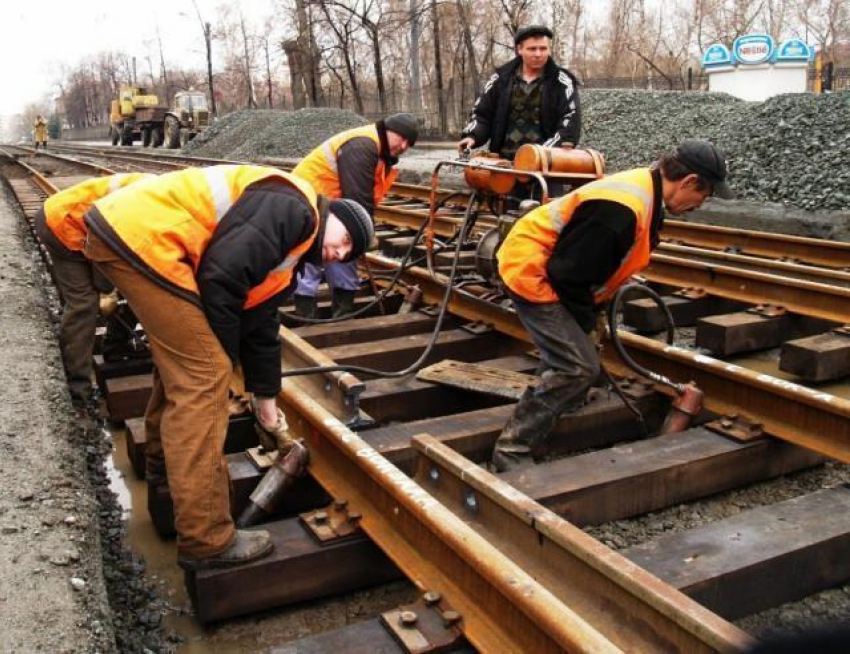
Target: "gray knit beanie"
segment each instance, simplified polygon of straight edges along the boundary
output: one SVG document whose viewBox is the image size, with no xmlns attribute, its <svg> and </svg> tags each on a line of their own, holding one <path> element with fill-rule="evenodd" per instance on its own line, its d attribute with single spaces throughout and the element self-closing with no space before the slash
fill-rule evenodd
<svg viewBox="0 0 850 654">
<path fill-rule="evenodd" d="M 346 261 L 352 261 L 364 254 L 371 244 L 374 237 L 374 228 L 372 220 L 363 206 L 354 200 L 346 199 L 335 199 L 330 202 L 329 211 L 339 219 L 347 229 L 352 241 L 352 250 Z"/>
</svg>

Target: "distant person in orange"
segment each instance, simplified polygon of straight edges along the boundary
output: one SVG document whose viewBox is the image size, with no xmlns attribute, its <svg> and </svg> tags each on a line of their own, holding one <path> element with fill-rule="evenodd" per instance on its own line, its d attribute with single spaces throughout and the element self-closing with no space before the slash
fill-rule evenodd
<svg viewBox="0 0 850 654">
<path fill-rule="evenodd" d="M 43 117 L 39 114 L 36 118 L 33 125 L 33 137 L 35 148 L 38 149 L 39 145 L 46 149 L 48 137 L 48 132 L 47 123 Z"/>
</svg>

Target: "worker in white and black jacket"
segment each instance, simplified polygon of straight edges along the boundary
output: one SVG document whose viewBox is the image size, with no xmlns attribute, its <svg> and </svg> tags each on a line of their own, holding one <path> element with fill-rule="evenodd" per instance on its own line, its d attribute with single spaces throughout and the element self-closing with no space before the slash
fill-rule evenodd
<svg viewBox="0 0 850 654">
<path fill-rule="evenodd" d="M 459 151 L 482 146 L 489 141 L 489 150 L 511 160 L 520 146 L 529 143 L 541 144 L 548 147 L 577 146 L 582 128 L 577 79 L 569 70 L 558 66 L 550 56 L 552 33 L 546 26 L 533 25 L 520 28 L 515 35 L 516 58 L 497 69 L 474 104 L 470 121 L 463 130 L 463 137 L 458 144 Z"/>
</svg>

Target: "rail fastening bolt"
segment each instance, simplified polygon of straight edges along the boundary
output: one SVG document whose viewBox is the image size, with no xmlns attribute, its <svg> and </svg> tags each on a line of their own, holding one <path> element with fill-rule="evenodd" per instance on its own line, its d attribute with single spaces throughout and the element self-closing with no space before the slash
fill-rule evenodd
<svg viewBox="0 0 850 654">
<path fill-rule="evenodd" d="M 423 595 L 423 601 L 429 606 L 433 605 L 437 603 L 441 600 L 441 594 L 435 591 L 426 591 Z"/>
<path fill-rule="evenodd" d="M 399 618 L 400 625 L 404 627 L 409 628 L 413 627 L 417 621 L 418 617 L 414 611 L 401 611 Z"/>
</svg>

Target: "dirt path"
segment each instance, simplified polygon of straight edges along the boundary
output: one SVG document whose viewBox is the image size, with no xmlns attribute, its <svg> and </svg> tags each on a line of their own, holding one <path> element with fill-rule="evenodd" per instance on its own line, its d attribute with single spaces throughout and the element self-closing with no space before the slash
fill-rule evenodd
<svg viewBox="0 0 850 654">
<path fill-rule="evenodd" d="M 56 339 L 42 291 L 41 269 L 24 239 L 22 221 L 4 181 L 0 190 L 0 294 L 4 302 L 0 317 L 0 531 L 0 625 L 0 650 L 65 652 L 114 651 L 114 636 L 102 573 L 97 503 L 86 473 L 86 439 L 70 405 Z"/>
</svg>

